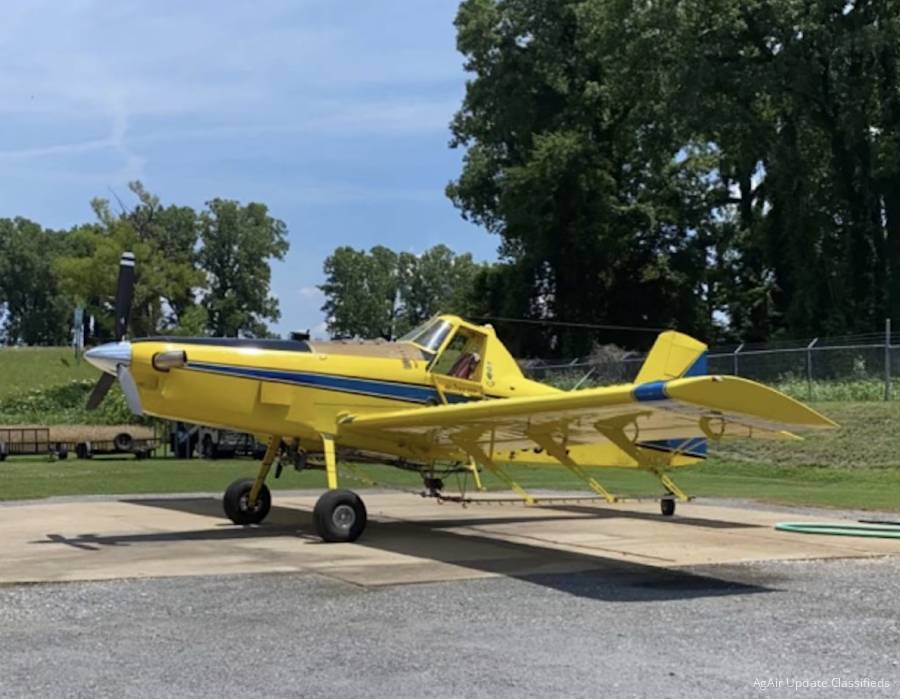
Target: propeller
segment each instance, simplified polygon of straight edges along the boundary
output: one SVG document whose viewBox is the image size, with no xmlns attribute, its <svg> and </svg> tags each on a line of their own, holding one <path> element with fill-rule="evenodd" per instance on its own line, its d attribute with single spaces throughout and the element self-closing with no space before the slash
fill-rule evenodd
<svg viewBox="0 0 900 699">
<path fill-rule="evenodd" d="M 99 406 L 117 378 L 125 395 L 127 403 L 132 412 L 138 415 L 142 414 L 141 402 L 135 381 L 129 370 L 131 359 L 131 344 L 123 340 L 127 333 L 133 298 L 135 278 L 135 258 L 133 252 L 123 252 L 120 261 L 115 303 L 115 342 L 102 345 L 88 350 L 84 357 L 103 372 L 98 380 L 87 401 L 87 410 L 94 410 Z"/>
</svg>

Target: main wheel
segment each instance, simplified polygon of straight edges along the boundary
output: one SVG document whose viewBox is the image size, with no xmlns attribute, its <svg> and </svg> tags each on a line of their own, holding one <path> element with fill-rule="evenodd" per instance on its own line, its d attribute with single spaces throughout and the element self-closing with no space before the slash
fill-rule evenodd
<svg viewBox="0 0 900 699">
<path fill-rule="evenodd" d="M 664 516 L 672 516 L 675 512 L 676 506 L 676 502 L 674 498 L 668 497 L 670 498 L 664 498 L 660 500 L 660 504 L 661 514 Z"/>
<path fill-rule="evenodd" d="M 348 490 L 331 490 L 323 494 L 318 500 L 314 509 L 314 520 L 317 532 L 325 542 L 353 542 L 362 534 L 367 522 L 367 512 L 362 500 L 356 493 Z"/>
<path fill-rule="evenodd" d="M 225 513 L 232 522 L 242 525 L 257 524 L 263 521 L 271 509 L 271 495 L 269 489 L 264 483 L 261 487 L 257 501 L 254 507 L 250 507 L 249 500 L 250 493 L 255 481 L 251 479 L 241 479 L 231 484 L 226 491 L 223 498 L 223 505 Z"/>
</svg>

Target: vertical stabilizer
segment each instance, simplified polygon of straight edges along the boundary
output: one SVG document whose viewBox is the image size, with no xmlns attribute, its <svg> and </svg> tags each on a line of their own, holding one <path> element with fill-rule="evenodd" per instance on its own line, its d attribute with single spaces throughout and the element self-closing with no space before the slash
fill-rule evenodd
<svg viewBox="0 0 900 699">
<path fill-rule="evenodd" d="M 673 331 L 665 331 L 658 336 L 635 381 L 636 384 L 657 381 L 663 381 L 686 376 L 699 376 L 707 373 L 707 345 L 681 333 Z"/>
</svg>

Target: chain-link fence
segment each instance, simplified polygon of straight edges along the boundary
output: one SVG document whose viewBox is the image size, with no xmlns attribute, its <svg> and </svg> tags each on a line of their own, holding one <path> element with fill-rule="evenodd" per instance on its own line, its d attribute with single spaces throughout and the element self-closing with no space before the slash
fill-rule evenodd
<svg viewBox="0 0 900 699">
<path fill-rule="evenodd" d="M 708 373 L 713 374 L 728 374 L 740 376 L 774 386 L 796 397 L 809 400 L 881 400 L 900 399 L 900 335 L 892 335 L 888 328 L 885 332 L 829 337 L 823 337 L 768 343 L 746 343 L 710 348 L 708 356 Z M 534 359 L 521 360 L 520 364 L 528 377 L 568 389 L 627 383 L 633 381 L 646 357 L 645 353 L 629 352 L 613 347 L 599 347 L 589 356 L 566 361 Z"/>
</svg>

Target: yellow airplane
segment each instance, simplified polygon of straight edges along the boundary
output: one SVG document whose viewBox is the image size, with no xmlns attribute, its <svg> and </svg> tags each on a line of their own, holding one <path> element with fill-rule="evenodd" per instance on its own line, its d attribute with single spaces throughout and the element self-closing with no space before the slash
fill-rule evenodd
<svg viewBox="0 0 900 699">
<path fill-rule="evenodd" d="M 274 463 L 286 461 L 300 468 L 323 464 L 328 488 L 315 505 L 314 522 L 324 541 L 355 541 L 366 527 L 366 509 L 358 494 L 339 488 L 337 457 L 388 464 L 420 473 L 428 496 L 443 498 L 443 478 L 452 473 L 469 474 L 480 488 L 480 469 L 493 473 L 530 505 L 537 501 L 508 475 L 508 464 L 552 464 L 578 475 L 594 493 L 613 503 L 618 499 L 597 480 L 594 469 L 610 466 L 643 469 L 658 476 L 667 494 L 660 500 L 662 515 L 673 515 L 676 501 L 689 499 L 669 476 L 669 471 L 705 458 L 707 441 L 736 436 L 771 439 L 797 438 L 790 432 L 835 427 L 833 422 L 808 407 L 768 387 L 737 377 L 706 374 L 706 344 L 674 331 L 660 333 L 634 383 L 567 392 L 526 378 L 491 326 L 474 324 L 452 315 L 438 315 L 396 341 L 300 341 L 296 340 L 160 337 L 124 340 L 133 292 L 134 256 L 128 252 L 122 255 L 116 303 L 116 335 L 119 341 L 89 349 L 85 358 L 104 372 L 88 402 L 95 408 L 117 377 L 133 413 L 250 432 L 268 438 L 268 449 L 255 479 L 240 479 L 228 487 L 222 503 L 230 520 L 241 525 L 261 523 L 272 506 L 266 480 Z"/>
</svg>

